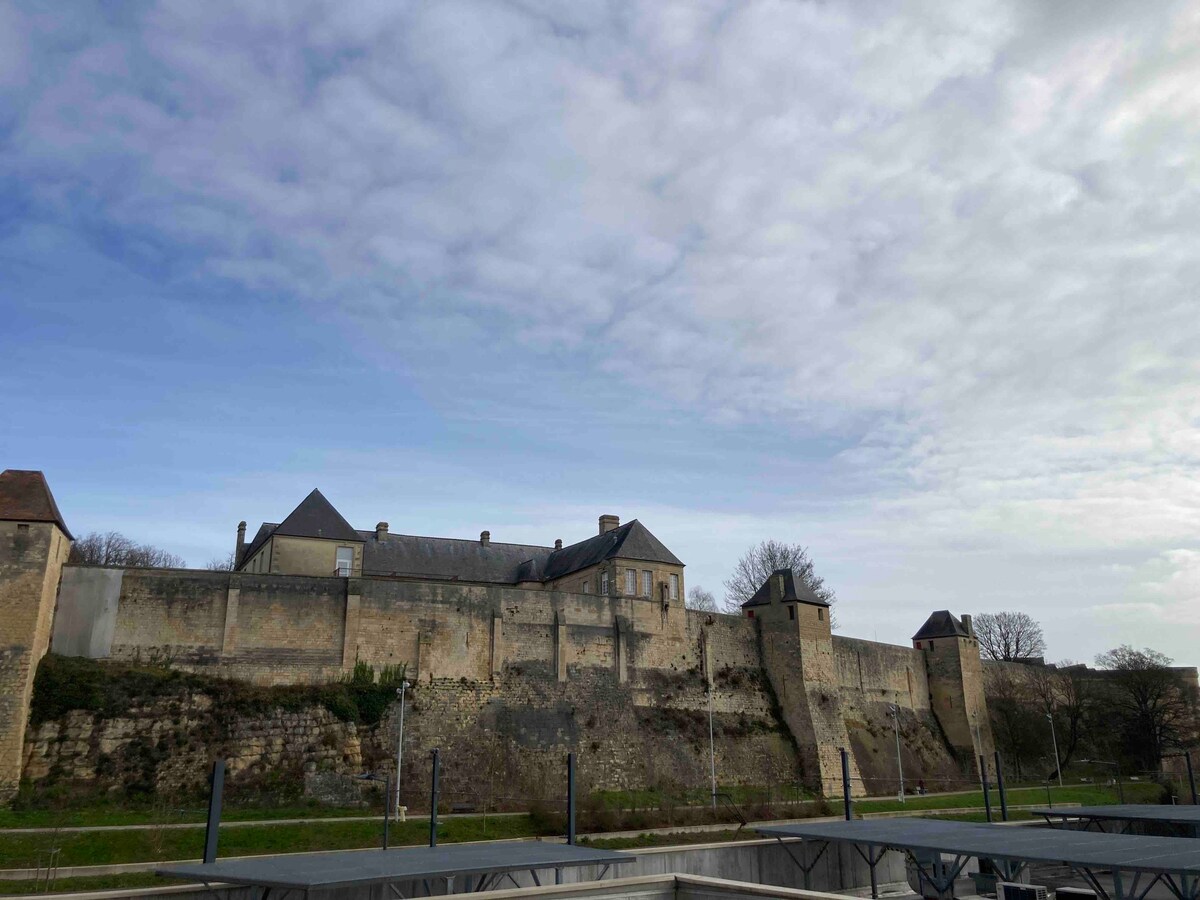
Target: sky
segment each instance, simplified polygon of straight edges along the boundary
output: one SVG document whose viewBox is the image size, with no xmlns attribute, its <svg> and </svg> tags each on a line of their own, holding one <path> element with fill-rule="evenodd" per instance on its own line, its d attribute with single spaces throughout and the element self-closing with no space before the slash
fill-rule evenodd
<svg viewBox="0 0 1200 900">
<path fill-rule="evenodd" d="M 602 512 L 641 520 L 687 563 L 685 582 L 717 593 L 745 548 L 767 538 L 804 544 L 837 596 L 841 634 L 904 644 L 931 611 L 1026 610 L 1044 625 L 1050 658 L 1084 660 L 1121 642 L 1158 648 L 1181 664 L 1200 665 L 1200 255 L 1200 3 L 1007 0 L 881 4 L 791 1 L 212 3 L 0 3 L 0 467 L 43 469 L 74 532 L 115 529 L 201 564 L 232 549 L 237 521 L 279 521 L 315 486 L 359 529 L 387 519 L 392 531 L 546 544 L 590 537 Z"/>
</svg>

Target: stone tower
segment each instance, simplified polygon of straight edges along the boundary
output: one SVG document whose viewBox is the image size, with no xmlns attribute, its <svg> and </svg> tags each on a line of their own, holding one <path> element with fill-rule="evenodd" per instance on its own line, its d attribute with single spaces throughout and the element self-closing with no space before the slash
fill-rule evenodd
<svg viewBox="0 0 1200 900">
<path fill-rule="evenodd" d="M 983 756 L 989 771 L 994 769 L 994 745 L 984 692 L 984 683 L 978 643 L 969 614 L 956 619 L 948 610 L 934 612 L 912 639 L 915 649 L 922 651 L 929 683 L 931 707 L 949 742 L 964 769 L 978 773 L 979 757 Z"/>
<path fill-rule="evenodd" d="M 48 649 L 56 596 L 62 568 L 69 554 L 72 539 L 41 471 L 7 470 L 0 473 L 0 803 L 15 795 L 21 774 L 24 739 L 37 664 Z"/>
<path fill-rule="evenodd" d="M 744 614 L 757 621 L 764 665 L 779 703 L 785 721 L 797 741 L 808 779 L 828 797 L 842 794 L 841 749 L 852 750 L 841 706 L 839 681 L 832 639 L 829 605 L 821 599 L 788 568 L 774 571 L 750 600 L 743 604 Z M 852 751 L 849 758 L 852 793 L 863 794 L 863 785 Z"/>
</svg>

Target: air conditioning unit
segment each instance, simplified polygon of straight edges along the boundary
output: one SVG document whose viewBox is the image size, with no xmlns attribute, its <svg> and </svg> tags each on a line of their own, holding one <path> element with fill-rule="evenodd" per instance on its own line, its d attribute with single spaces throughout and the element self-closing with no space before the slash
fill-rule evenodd
<svg viewBox="0 0 1200 900">
<path fill-rule="evenodd" d="M 1067 887 L 1062 887 L 1055 892 L 1055 896 L 1061 900 L 1097 900 L 1097 896 L 1095 892 L 1087 889 Z"/>
<path fill-rule="evenodd" d="M 1046 886 L 1022 884 L 1009 882 L 997 882 L 997 900 L 1048 900 L 1048 892 Z"/>
</svg>

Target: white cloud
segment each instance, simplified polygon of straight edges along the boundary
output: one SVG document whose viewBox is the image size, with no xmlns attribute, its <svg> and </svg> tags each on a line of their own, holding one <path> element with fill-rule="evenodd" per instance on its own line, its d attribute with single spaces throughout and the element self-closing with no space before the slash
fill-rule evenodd
<svg viewBox="0 0 1200 900">
<path fill-rule="evenodd" d="M 1150 556 L 1200 531 L 1197 280 L 1200 70 L 1200 18 L 1193 4 L 911 3 L 899 9 L 796 2 L 689 3 L 478 3 L 153 7 L 131 23 L 96 25 L 91 41 L 61 41 L 42 18 L 30 52 L 57 59 L 58 75 L 34 92 L 0 159 L 21 177 L 42 214 L 76 219 L 83 228 L 120 229 L 187 279 L 212 274 L 344 313 L 385 345 L 482 327 L 533 352 L 563 352 L 725 423 L 768 419 L 852 442 L 840 465 L 871 493 L 841 509 L 835 521 L 872 553 L 893 543 L 917 553 L 964 545 L 1006 552 L 1091 555 L 1094 566 L 1116 551 Z M 1113 598 L 1110 612 L 1153 601 Z M 1147 598 L 1161 585 L 1139 581 Z"/>
</svg>

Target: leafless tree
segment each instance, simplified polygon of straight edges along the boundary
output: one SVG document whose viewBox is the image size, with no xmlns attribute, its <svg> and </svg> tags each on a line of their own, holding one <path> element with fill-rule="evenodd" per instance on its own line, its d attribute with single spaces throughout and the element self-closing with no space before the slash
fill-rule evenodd
<svg viewBox="0 0 1200 900">
<path fill-rule="evenodd" d="M 119 532 L 111 531 L 106 533 L 92 532 L 75 541 L 70 552 L 70 562 L 78 564 L 154 568 L 185 568 L 186 564 L 182 557 L 148 544 L 138 544 Z"/>
<path fill-rule="evenodd" d="M 687 608 L 701 611 L 714 612 L 718 611 L 718 605 L 715 596 L 709 591 L 700 586 L 694 586 L 689 591 L 686 600 L 686 604 Z"/>
<path fill-rule="evenodd" d="M 206 569 L 212 571 L 231 571 L 235 568 L 236 560 L 236 551 L 230 551 L 225 557 L 213 557 L 205 566 Z"/>
<path fill-rule="evenodd" d="M 993 614 L 989 613 L 978 614 L 974 620 L 974 628 L 981 648 L 988 657 L 1002 661 L 1018 661 L 1039 658 L 1044 655 L 1046 647 L 1041 626 L 1027 613 L 1007 611 Z"/>
<path fill-rule="evenodd" d="M 1195 690 L 1180 670 L 1171 667 L 1172 659 L 1153 649 L 1135 649 L 1126 644 L 1096 656 L 1097 665 L 1109 672 L 1107 699 L 1119 717 L 1124 739 L 1124 748 L 1129 758 L 1143 769 L 1157 769 L 1169 749 L 1181 746 L 1195 737 Z"/>
<path fill-rule="evenodd" d="M 836 599 L 835 593 L 815 571 L 814 565 L 807 552 L 807 548 L 799 544 L 790 544 L 773 540 L 767 540 L 749 549 L 738 562 L 730 579 L 723 583 L 726 589 L 725 608 L 727 612 L 740 613 L 741 604 L 750 599 L 773 572 L 779 569 L 791 569 L 799 580 L 806 585 L 822 600 L 832 605 Z"/>
</svg>

